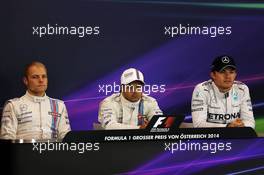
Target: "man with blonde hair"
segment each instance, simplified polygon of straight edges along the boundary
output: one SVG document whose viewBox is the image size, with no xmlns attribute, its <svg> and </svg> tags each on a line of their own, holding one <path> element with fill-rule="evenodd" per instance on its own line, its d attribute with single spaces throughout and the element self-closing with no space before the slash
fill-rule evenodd
<svg viewBox="0 0 264 175">
<path fill-rule="evenodd" d="M 26 66 L 24 73 L 23 82 L 27 88 L 26 94 L 19 98 L 15 98 L 7 101 L 4 107 L 3 112 L 1 123 L 1 139 L 9 139 L 13 140 L 17 139 L 32 140 L 44 140 L 49 139 L 60 140 L 70 131 L 70 127 L 69 120 L 66 107 L 63 101 L 56 99 L 51 98 L 46 95 L 46 91 L 48 86 L 48 81 L 47 70 L 44 64 L 40 62 L 34 61 Z"/>
</svg>

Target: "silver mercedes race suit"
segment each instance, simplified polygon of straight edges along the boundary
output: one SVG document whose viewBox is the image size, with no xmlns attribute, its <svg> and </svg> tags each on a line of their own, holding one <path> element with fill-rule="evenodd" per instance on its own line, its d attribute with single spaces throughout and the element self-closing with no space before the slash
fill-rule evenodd
<svg viewBox="0 0 264 175">
<path fill-rule="evenodd" d="M 116 93 L 106 98 L 100 103 L 98 120 L 101 124 L 104 129 L 139 129 L 140 127 L 144 122 L 144 118 L 148 120 L 148 121 L 155 115 L 162 115 L 162 112 L 159 107 L 157 101 L 153 98 L 143 94 L 142 99 L 137 102 L 131 102 L 125 99 L 120 93 Z"/>
<path fill-rule="evenodd" d="M 25 95 L 19 98 L 8 100 L 4 108 L 1 123 L 1 139 L 19 139 L 30 140 L 35 139 L 35 140 L 58 139 L 63 139 L 67 132 L 71 130 L 70 126 L 66 107 L 63 101 L 51 98 L 47 96 L 42 97 L 32 96 L 27 92 Z"/>
<path fill-rule="evenodd" d="M 192 118 L 194 127 L 226 127 L 229 123 L 238 118 L 240 118 L 246 127 L 250 127 L 255 128 L 255 119 L 254 121 L 252 106 L 248 87 L 244 84 L 240 82 L 235 81 L 230 91 L 226 93 L 221 93 L 215 84 L 212 80 L 203 82 L 197 85 L 193 91 L 191 108 L 192 110 Z"/>
</svg>

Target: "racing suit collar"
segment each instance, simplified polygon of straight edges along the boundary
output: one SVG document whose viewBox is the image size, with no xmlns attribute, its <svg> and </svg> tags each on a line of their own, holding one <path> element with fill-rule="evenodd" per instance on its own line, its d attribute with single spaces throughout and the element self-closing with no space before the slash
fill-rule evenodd
<svg viewBox="0 0 264 175">
<path fill-rule="evenodd" d="M 46 92 L 45 95 L 43 97 L 35 96 L 32 95 L 27 91 L 25 95 L 25 97 L 29 99 L 29 100 L 34 102 L 37 103 L 45 101 L 47 99 Z"/>
<path fill-rule="evenodd" d="M 222 98 L 226 98 L 226 94 L 230 93 L 233 87 L 227 92 L 223 93 L 224 92 L 220 92 L 219 88 L 217 87 L 213 81 L 212 80 L 212 85 L 215 92 L 217 96 L 218 97 Z"/>
<path fill-rule="evenodd" d="M 134 108 L 139 105 L 140 100 L 139 100 L 136 102 L 131 102 L 126 99 L 125 100 L 125 96 L 124 98 L 122 94 L 121 95 L 121 101 L 122 105 L 123 105 L 129 108 Z"/>
</svg>

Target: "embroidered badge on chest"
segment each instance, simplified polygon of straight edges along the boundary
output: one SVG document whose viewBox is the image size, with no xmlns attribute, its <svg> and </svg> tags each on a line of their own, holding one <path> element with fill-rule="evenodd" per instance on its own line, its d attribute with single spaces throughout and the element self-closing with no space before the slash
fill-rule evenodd
<svg viewBox="0 0 264 175">
<path fill-rule="evenodd" d="M 234 101 L 238 101 L 238 94 L 239 93 L 235 92 L 233 94 L 233 99 Z"/>
<path fill-rule="evenodd" d="M 21 111 L 22 112 L 23 112 L 27 111 L 28 107 L 26 104 L 21 104 L 19 107 Z"/>
</svg>

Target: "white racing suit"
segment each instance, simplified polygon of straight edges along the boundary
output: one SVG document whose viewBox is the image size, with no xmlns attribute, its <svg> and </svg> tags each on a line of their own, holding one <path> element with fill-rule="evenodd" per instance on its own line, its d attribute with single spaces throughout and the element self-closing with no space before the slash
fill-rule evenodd
<svg viewBox="0 0 264 175">
<path fill-rule="evenodd" d="M 4 108 L 1 123 L 1 139 L 19 139 L 30 140 L 35 139 L 35 140 L 58 139 L 63 139 L 67 132 L 71 130 L 70 128 L 68 116 L 66 107 L 63 101 L 51 98 L 47 96 L 41 97 L 32 96 L 27 92 L 25 95 L 19 98 L 8 100 Z"/>
<path fill-rule="evenodd" d="M 192 118 L 194 127 L 225 127 L 231 122 L 238 118 L 240 118 L 246 127 L 250 127 L 255 128 L 255 121 L 253 115 L 252 106 L 248 87 L 244 84 L 240 82 L 235 81 L 230 91 L 226 93 L 221 93 L 213 81 L 209 80 L 204 82 L 197 85 L 193 91 L 191 108 L 192 110 Z"/>
<path fill-rule="evenodd" d="M 100 103 L 98 120 L 101 124 L 101 126 L 105 129 L 139 129 L 140 127 L 144 122 L 144 118 L 150 121 L 151 117 L 155 115 L 159 115 L 163 114 L 159 107 L 157 101 L 153 98 L 143 94 L 142 99 L 137 102 L 131 102 L 125 99 L 120 93 L 116 93 L 106 98 Z"/>
</svg>

